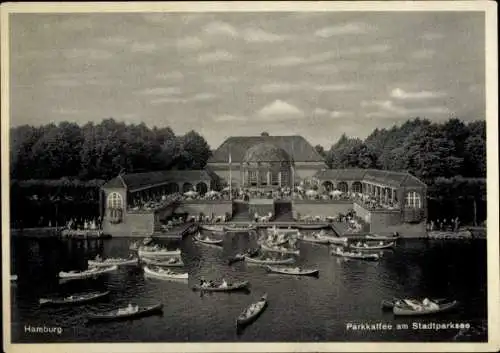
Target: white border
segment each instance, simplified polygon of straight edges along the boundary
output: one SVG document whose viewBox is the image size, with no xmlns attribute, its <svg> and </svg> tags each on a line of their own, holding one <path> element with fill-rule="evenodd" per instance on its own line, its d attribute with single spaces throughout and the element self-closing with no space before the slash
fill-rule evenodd
<svg viewBox="0 0 500 353">
<path fill-rule="evenodd" d="M 376 2 L 219 2 L 163 2 L 93 3 L 7 3 L 1 7 L 1 98 L 2 195 L 2 259 L 10 259 L 9 165 L 9 26 L 8 17 L 10 13 L 18 13 L 137 12 L 244 12 L 299 11 L 303 12 L 334 11 L 476 11 L 485 13 L 486 51 L 486 97 L 487 143 L 487 181 L 488 217 L 487 222 L 488 240 L 488 343 L 168 343 L 56 344 L 11 344 L 10 339 L 10 261 L 3 261 L 2 285 L 3 291 L 3 317 L 4 351 L 13 353 L 22 352 L 114 352 L 237 352 L 340 351 L 344 352 L 361 351 L 385 352 L 408 351 L 414 352 L 433 351 L 452 351 L 459 352 L 496 351 L 500 350 L 499 299 L 500 288 L 499 280 L 498 173 L 498 83 L 497 32 L 496 1 L 431 1 L 406 2 L 400 1 Z"/>
</svg>

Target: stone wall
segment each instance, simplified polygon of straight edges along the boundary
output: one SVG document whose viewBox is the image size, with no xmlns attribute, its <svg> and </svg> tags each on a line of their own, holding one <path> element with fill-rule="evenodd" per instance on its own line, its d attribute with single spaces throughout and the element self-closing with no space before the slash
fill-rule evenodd
<svg viewBox="0 0 500 353">
<path fill-rule="evenodd" d="M 353 207 L 355 212 L 356 212 L 356 215 L 362 219 L 367 223 L 371 223 L 371 212 L 367 210 L 363 207 L 357 203 L 355 202 Z"/>
<path fill-rule="evenodd" d="M 155 220 L 153 212 L 147 213 L 126 213 L 126 211 L 123 215 L 122 222 L 115 224 L 111 223 L 106 218 L 103 222 L 103 231 L 105 234 L 109 234 L 115 237 L 125 236 L 124 237 L 137 235 L 140 234 L 144 235 L 151 234 L 154 229 L 154 224 Z"/>
<path fill-rule="evenodd" d="M 308 215 L 313 216 L 334 217 L 341 213 L 346 213 L 353 208 L 353 202 L 331 201 L 325 201 L 315 200 L 306 201 L 294 200 L 293 203 L 293 209 L 294 215 L 300 214 L 302 216 Z"/>
<path fill-rule="evenodd" d="M 219 201 L 221 200 L 210 202 L 212 201 L 200 201 L 194 200 L 192 201 L 185 201 L 181 203 L 179 207 L 174 211 L 177 213 L 181 213 L 186 212 L 190 215 L 199 215 L 201 212 L 205 215 L 209 216 L 213 214 L 216 216 L 223 216 L 226 212 L 232 214 L 232 201 Z"/>
</svg>

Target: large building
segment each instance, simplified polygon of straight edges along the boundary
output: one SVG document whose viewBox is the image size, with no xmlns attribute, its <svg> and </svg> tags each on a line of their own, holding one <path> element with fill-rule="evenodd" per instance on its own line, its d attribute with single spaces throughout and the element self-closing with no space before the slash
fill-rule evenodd
<svg viewBox="0 0 500 353">
<path fill-rule="evenodd" d="M 405 236 L 418 236 L 425 232 L 427 214 L 426 185 L 416 177 L 406 172 L 385 171 L 372 169 L 328 169 L 323 157 L 302 136 L 271 136 L 264 134 L 260 136 L 242 137 L 229 137 L 212 155 L 205 170 L 152 172 L 120 175 L 106 183 L 102 188 L 103 194 L 102 211 L 104 232 L 127 235 L 151 233 L 161 221 L 176 211 L 197 215 L 228 216 L 239 221 L 252 221 L 257 210 L 262 214 L 272 213 L 275 218 L 291 220 L 292 215 L 334 216 L 355 209 L 357 216 L 369 225 L 369 231 L 380 233 L 398 232 Z M 211 190 L 220 190 L 230 183 L 233 191 L 240 189 L 257 190 L 247 199 L 233 200 L 229 198 L 216 200 L 203 198 L 184 200 L 173 205 L 169 201 L 169 194 L 196 192 L 202 195 Z M 269 197 L 271 192 L 285 189 L 292 190 L 292 195 L 278 200 Z M 317 193 L 316 197 L 307 197 L 301 185 L 305 181 L 312 194 Z"/>
<path fill-rule="evenodd" d="M 241 187 L 274 188 L 281 186 L 291 186 L 294 181 L 313 176 L 320 171 L 327 168 L 324 158 L 301 136 L 272 136 L 264 133 L 260 136 L 247 136 L 231 137 L 224 141 L 221 146 L 214 151 L 206 166 L 213 171 L 228 184 L 230 179 L 232 186 Z"/>
</svg>

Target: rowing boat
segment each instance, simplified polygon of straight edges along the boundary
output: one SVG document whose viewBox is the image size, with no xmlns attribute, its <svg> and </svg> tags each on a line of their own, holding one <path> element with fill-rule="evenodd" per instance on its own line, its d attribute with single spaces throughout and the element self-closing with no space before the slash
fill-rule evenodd
<svg viewBox="0 0 500 353">
<path fill-rule="evenodd" d="M 372 250 L 378 250 L 390 248 L 394 246 L 395 242 L 385 243 L 381 242 L 377 245 L 369 245 L 365 243 L 362 245 L 355 245 L 353 244 L 349 246 L 352 248 L 358 250 L 367 250 L 365 251 Z"/>
<path fill-rule="evenodd" d="M 337 249 L 331 251 L 331 254 L 334 255 L 346 258 L 356 259 L 365 260 L 370 260 L 374 261 L 379 260 L 380 256 L 377 254 L 365 254 L 360 252 L 354 253 L 356 252 L 345 252 L 338 248 L 335 248 Z"/>
<path fill-rule="evenodd" d="M 110 292 L 106 291 L 104 292 L 95 292 L 79 294 L 75 294 L 67 297 L 61 298 L 39 298 L 39 305 L 62 305 L 81 304 L 86 303 L 108 296 Z"/>
<path fill-rule="evenodd" d="M 149 277 L 153 277 L 158 279 L 171 280 L 179 280 L 183 281 L 188 280 L 189 276 L 188 277 L 188 273 L 176 273 L 167 269 L 158 268 L 156 269 L 148 268 L 150 267 L 146 266 L 145 265 L 144 270 L 145 275 Z"/>
<path fill-rule="evenodd" d="M 316 236 L 313 235 L 309 236 L 303 235 L 303 236 L 298 239 L 305 242 L 307 242 L 321 244 L 328 244 L 330 243 L 329 239 L 325 238 L 326 237 Z"/>
<path fill-rule="evenodd" d="M 219 246 L 223 243 L 223 239 L 211 239 L 207 237 L 203 238 L 202 238 L 200 233 L 198 233 L 195 237 L 194 236 L 195 240 L 201 243 L 208 245 L 219 245 Z"/>
<path fill-rule="evenodd" d="M 437 313 L 451 310 L 457 307 L 459 303 L 455 300 L 445 303 L 438 304 L 435 308 L 427 308 L 423 306 L 419 306 L 415 308 L 408 305 L 397 305 L 393 307 L 393 314 L 399 316 L 411 316 L 428 315 Z"/>
<path fill-rule="evenodd" d="M 197 290 L 207 292 L 226 292 L 242 290 L 247 289 L 249 285 L 249 281 L 242 281 L 240 282 L 236 282 L 232 284 L 228 284 L 227 286 L 223 287 L 220 285 L 216 287 L 201 286 L 197 285 L 193 287 L 193 290 Z"/>
<path fill-rule="evenodd" d="M 298 267 L 294 268 L 287 267 L 267 266 L 267 270 L 272 273 L 282 274 L 287 275 L 308 276 L 316 276 L 320 273 L 318 269 L 302 269 Z"/>
<path fill-rule="evenodd" d="M 323 238 L 328 240 L 330 244 L 340 245 L 344 245 L 348 242 L 348 238 L 346 237 L 335 237 L 331 236 L 331 237 L 324 236 Z"/>
<path fill-rule="evenodd" d="M 256 227 L 250 226 L 242 226 L 240 227 L 236 226 L 224 226 L 224 230 L 228 232 L 244 232 L 255 231 L 256 229 Z"/>
<path fill-rule="evenodd" d="M 276 252 L 284 254 L 300 255 L 300 251 L 295 249 L 289 249 L 282 247 L 280 247 L 270 246 L 264 243 L 261 244 L 261 249 L 267 251 L 272 252 Z"/>
<path fill-rule="evenodd" d="M 90 321 L 107 321 L 127 319 L 138 318 L 157 313 L 161 313 L 164 305 L 160 303 L 150 306 L 141 307 L 137 306 L 132 306 L 132 309 L 126 307 L 124 308 L 119 308 L 107 311 L 101 313 L 97 313 L 89 314 L 87 318 Z"/>
<path fill-rule="evenodd" d="M 471 238 L 473 233 L 469 230 L 461 230 L 459 231 L 430 231 L 428 232 L 428 236 L 429 238 L 442 239 L 454 239 L 467 238 Z"/>
<path fill-rule="evenodd" d="M 180 257 L 173 257 L 167 260 L 161 260 L 149 258 L 142 258 L 141 261 L 146 264 L 151 265 L 165 267 L 182 267 L 185 265 Z"/>
<path fill-rule="evenodd" d="M 73 279 L 79 279 L 93 277 L 106 273 L 108 273 L 117 270 L 118 266 L 114 265 L 103 268 L 93 267 L 92 267 L 87 270 L 79 271 L 71 271 L 67 272 L 63 271 L 60 271 L 59 274 L 60 279 L 68 280 Z"/>
<path fill-rule="evenodd" d="M 271 227 L 266 229 L 266 230 L 268 234 L 274 234 L 272 235 L 278 234 L 282 234 L 286 235 L 295 234 L 299 233 L 298 229 L 288 228 L 278 228 L 275 226 Z"/>
<path fill-rule="evenodd" d="M 404 302 L 406 300 L 421 302 L 420 300 L 405 298 L 407 299 L 399 298 L 394 298 L 390 300 L 382 300 L 381 305 L 382 310 L 390 310 L 392 311 L 395 306 L 400 305 L 398 306 L 405 305 Z M 439 304 L 447 301 L 443 298 L 440 298 L 436 299 L 431 299 L 431 301 L 437 304 Z"/>
<path fill-rule="evenodd" d="M 267 265 L 276 265 L 289 264 L 294 263 L 295 260 L 293 258 L 279 259 L 262 259 L 254 258 L 247 256 L 245 256 L 245 261 L 250 264 Z"/>
<path fill-rule="evenodd" d="M 395 241 L 400 237 L 398 236 L 384 236 L 376 234 L 369 234 L 365 235 L 366 240 L 367 239 L 374 240 L 379 240 L 384 241 L 382 240 L 389 241 Z"/>
<path fill-rule="evenodd" d="M 219 233 L 224 231 L 224 226 L 218 225 L 200 225 L 200 228 L 203 230 L 214 232 L 218 232 Z"/>
<path fill-rule="evenodd" d="M 253 303 L 247 308 L 237 317 L 236 321 L 236 325 L 239 329 L 250 324 L 256 320 L 264 310 L 267 306 L 268 303 L 267 298 L 267 294 L 265 294 L 255 303 Z"/>
<path fill-rule="evenodd" d="M 299 224 L 295 226 L 299 229 L 306 230 L 316 230 L 323 229 L 328 227 L 328 224 L 323 223 L 319 223 L 317 224 Z"/>
<path fill-rule="evenodd" d="M 172 250 L 163 249 L 149 248 L 140 248 L 139 247 L 138 252 L 139 257 L 154 257 L 173 256 L 177 256 L 181 255 L 181 251 L 180 249 Z"/>
<path fill-rule="evenodd" d="M 101 260 L 88 260 L 88 266 L 91 267 L 107 267 L 113 265 L 121 266 L 128 265 L 134 265 L 138 263 L 138 258 L 107 258 L 109 259 Z"/>
</svg>

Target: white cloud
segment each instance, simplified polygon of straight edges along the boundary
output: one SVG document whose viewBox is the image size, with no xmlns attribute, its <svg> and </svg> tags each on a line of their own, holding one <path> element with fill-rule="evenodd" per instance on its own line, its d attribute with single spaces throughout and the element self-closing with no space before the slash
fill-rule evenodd
<svg viewBox="0 0 500 353">
<path fill-rule="evenodd" d="M 158 50 L 158 44 L 153 42 L 135 42 L 130 46 L 130 50 L 133 52 L 140 53 L 150 53 L 154 52 Z"/>
<path fill-rule="evenodd" d="M 203 93 L 199 93 L 193 96 L 190 100 L 193 101 L 206 101 L 214 99 L 218 97 L 214 94 L 205 92 Z"/>
<path fill-rule="evenodd" d="M 450 112 L 448 108 L 443 106 L 435 106 L 431 107 L 425 106 L 414 108 L 408 108 L 401 106 L 395 105 L 392 101 L 388 100 L 383 101 L 377 100 L 371 101 L 362 101 L 361 105 L 364 107 L 368 107 L 372 106 L 380 108 L 382 110 L 367 113 L 366 117 L 375 117 L 400 116 L 412 114 L 418 115 L 419 114 L 446 114 Z"/>
<path fill-rule="evenodd" d="M 281 83 L 274 83 L 264 84 L 259 87 L 254 91 L 256 91 L 264 93 L 281 93 L 288 92 L 299 89 L 301 85 L 283 82 L 279 82 Z"/>
<path fill-rule="evenodd" d="M 351 116 L 354 114 L 352 112 L 344 111 L 332 111 L 322 108 L 317 107 L 313 112 L 313 115 L 320 117 L 340 118 Z"/>
<path fill-rule="evenodd" d="M 391 93 L 391 97 L 398 99 L 428 99 L 437 98 L 445 96 L 444 92 L 427 91 L 407 92 L 400 88 L 394 88 Z"/>
<path fill-rule="evenodd" d="M 334 36 L 340 35 L 355 34 L 359 34 L 367 32 L 367 25 L 363 23 L 356 22 L 352 22 L 336 26 L 332 26 L 323 28 L 316 31 L 315 35 L 322 38 L 328 38 Z"/>
<path fill-rule="evenodd" d="M 155 105 L 160 105 L 172 103 L 185 103 L 186 101 L 185 99 L 173 97 L 160 97 L 162 98 L 157 98 L 150 100 L 150 104 Z"/>
<path fill-rule="evenodd" d="M 178 39 L 176 43 L 178 47 L 182 48 L 195 50 L 200 48 L 203 47 L 203 42 L 200 38 L 193 36 L 189 36 L 182 38 Z"/>
<path fill-rule="evenodd" d="M 222 115 L 214 117 L 214 121 L 219 122 L 229 122 L 244 121 L 246 120 L 245 117 L 241 116 L 227 114 L 223 114 L 225 115 Z"/>
<path fill-rule="evenodd" d="M 63 56 L 69 59 L 74 59 L 83 58 L 93 60 L 104 60 L 112 57 L 112 54 L 108 51 L 105 50 L 92 48 L 82 49 L 72 48 L 74 49 L 68 49 L 62 50 Z"/>
<path fill-rule="evenodd" d="M 438 39 L 444 38 L 444 35 L 440 33 L 430 32 L 426 33 L 425 32 L 422 36 L 422 39 L 430 41 Z"/>
<path fill-rule="evenodd" d="M 383 53 L 389 51 L 391 48 L 391 46 L 387 44 L 376 44 L 378 45 L 373 45 L 354 47 L 347 48 L 346 50 L 341 53 L 343 54 L 372 54 Z"/>
<path fill-rule="evenodd" d="M 77 87 L 82 85 L 82 81 L 75 79 L 54 79 L 52 80 L 46 81 L 45 84 L 49 86 L 60 87 Z"/>
<path fill-rule="evenodd" d="M 284 101 L 280 100 L 275 100 L 275 101 L 264 107 L 257 112 L 257 117 L 261 119 L 283 120 L 294 119 L 298 118 L 303 117 L 304 113 L 297 107 Z"/>
<path fill-rule="evenodd" d="M 243 39 L 249 42 L 276 42 L 285 40 L 287 38 L 284 36 L 278 35 L 273 33 L 267 32 L 259 28 L 248 28 L 250 29 L 246 29 L 243 33 Z"/>
<path fill-rule="evenodd" d="M 234 27 L 227 23 L 218 21 L 215 21 L 210 23 L 204 27 L 203 31 L 207 34 L 212 35 L 222 35 L 231 37 L 235 37 L 238 35 L 238 31 Z"/>
<path fill-rule="evenodd" d="M 233 55 L 230 53 L 226 51 L 220 50 L 208 53 L 204 53 L 200 55 L 199 54 L 198 61 L 201 63 L 208 63 L 222 61 L 229 61 L 233 60 Z"/>
<path fill-rule="evenodd" d="M 320 92 L 325 91 L 348 91 L 357 90 L 361 88 L 359 85 L 355 84 L 345 84 L 340 83 L 340 84 L 319 85 L 310 85 L 310 88 Z"/>
<path fill-rule="evenodd" d="M 100 42 L 107 45 L 114 45 L 119 46 L 127 44 L 130 41 L 126 38 L 121 36 L 111 36 L 107 37 L 99 39 L 99 43 Z"/>
<path fill-rule="evenodd" d="M 170 72 L 162 73 L 158 73 L 156 76 L 157 79 L 166 80 L 180 80 L 184 78 L 184 74 L 182 72 L 178 71 L 172 71 Z"/>
<path fill-rule="evenodd" d="M 171 95 L 180 94 L 181 92 L 180 88 L 176 87 L 157 87 L 155 88 L 146 89 L 141 91 L 140 90 L 140 94 L 145 95 Z"/>
<path fill-rule="evenodd" d="M 262 65 L 265 66 L 287 66 L 285 67 L 299 65 L 307 61 L 303 57 L 295 56 L 287 56 L 285 57 L 281 57 L 268 60 L 263 62 Z"/>
<path fill-rule="evenodd" d="M 423 49 L 413 52 L 411 55 L 412 58 L 417 59 L 430 59 L 434 57 L 435 53 L 435 51 L 430 49 Z"/>
</svg>

